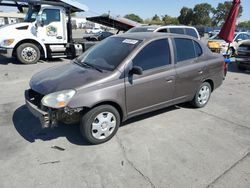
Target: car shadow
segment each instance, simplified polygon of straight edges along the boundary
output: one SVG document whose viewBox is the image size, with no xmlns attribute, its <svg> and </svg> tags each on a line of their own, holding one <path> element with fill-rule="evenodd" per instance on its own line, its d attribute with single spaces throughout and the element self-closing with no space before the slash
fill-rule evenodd
<svg viewBox="0 0 250 188">
<path fill-rule="evenodd" d="M 67 140 L 72 143 L 76 145 L 84 145 L 88 146 L 89 145 L 83 138 L 80 133 L 79 125 L 77 124 L 71 125 L 59 124 L 59 126 L 54 128 L 50 128 L 42 129 L 40 123 L 39 119 L 33 116 L 25 105 L 24 105 L 15 110 L 12 119 L 14 126 L 17 131 L 23 138 L 29 142 L 33 143 L 37 140 L 47 141 L 59 138 L 60 137 L 66 137 Z"/>
<path fill-rule="evenodd" d="M 71 143 L 77 145 L 90 146 L 90 145 L 81 135 L 79 127 L 79 124 L 70 125 L 66 125 L 61 123 L 58 127 L 42 129 L 38 118 L 34 117 L 29 111 L 27 107 L 24 105 L 15 110 L 12 119 L 15 128 L 20 135 L 26 140 L 31 143 L 35 142 L 37 140 L 47 141 L 59 138 L 60 137 L 64 137 Z M 130 124 L 155 116 L 171 111 L 179 109 L 179 107 L 177 106 L 172 106 L 167 108 L 166 108 L 134 117 L 122 123 L 121 128 Z"/>
<path fill-rule="evenodd" d="M 15 58 L 6 58 L 2 56 L 0 56 L 0 65 L 16 64 L 19 64 Z"/>
</svg>

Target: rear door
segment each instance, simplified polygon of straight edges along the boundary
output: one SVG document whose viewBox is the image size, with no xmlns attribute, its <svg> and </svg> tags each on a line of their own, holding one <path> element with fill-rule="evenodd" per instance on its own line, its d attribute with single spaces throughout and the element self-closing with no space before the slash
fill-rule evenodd
<svg viewBox="0 0 250 188">
<path fill-rule="evenodd" d="M 132 75 L 128 74 L 125 81 L 126 91 L 126 98 L 127 112 L 129 116 L 139 114 L 142 112 L 150 111 L 151 109 L 156 107 L 160 105 L 164 105 L 173 99 L 173 97 L 175 86 L 175 71 L 172 63 L 171 62 L 170 48 L 168 39 L 161 39 L 152 42 L 146 45 L 133 59 L 128 69 L 134 66 L 140 66 L 143 70 L 143 75 Z"/>
<path fill-rule="evenodd" d="M 173 39 L 175 46 L 175 58 L 176 80 L 176 87 L 175 98 L 180 100 L 188 98 L 192 98 L 197 89 L 200 85 L 204 77 L 206 65 L 205 65 L 204 61 L 201 61 L 202 55 L 202 49 L 199 44 L 195 41 L 190 39 L 184 38 L 175 38 Z"/>
</svg>

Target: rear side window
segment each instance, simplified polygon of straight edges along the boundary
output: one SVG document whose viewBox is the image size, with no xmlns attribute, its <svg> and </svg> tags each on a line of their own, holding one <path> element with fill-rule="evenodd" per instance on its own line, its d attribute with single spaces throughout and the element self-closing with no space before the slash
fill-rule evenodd
<svg viewBox="0 0 250 188">
<path fill-rule="evenodd" d="M 196 57 L 195 49 L 194 48 L 193 41 L 189 39 L 180 38 L 176 38 L 174 39 L 176 51 L 176 59 L 177 63 L 183 61 L 191 59 Z"/>
<path fill-rule="evenodd" d="M 195 30 L 191 28 L 186 28 L 186 34 L 193 37 L 198 38 L 197 34 Z"/>
<path fill-rule="evenodd" d="M 148 70 L 161 67 L 170 64 L 170 53 L 169 44 L 167 39 L 163 39 L 155 41 L 154 41 L 149 44 L 140 51 L 134 59 L 133 61 L 133 65 L 141 67 L 144 71 L 147 70 Z"/>
<path fill-rule="evenodd" d="M 162 29 L 157 32 L 166 33 L 168 32 L 167 29 Z"/>
<path fill-rule="evenodd" d="M 184 29 L 182 28 L 170 28 L 170 33 L 180 34 L 184 34 Z"/>
</svg>

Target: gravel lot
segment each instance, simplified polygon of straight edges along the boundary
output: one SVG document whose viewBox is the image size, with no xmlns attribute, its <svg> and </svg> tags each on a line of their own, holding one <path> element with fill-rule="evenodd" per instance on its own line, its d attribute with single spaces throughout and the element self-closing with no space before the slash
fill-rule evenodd
<svg viewBox="0 0 250 188">
<path fill-rule="evenodd" d="M 31 115 L 24 104 L 23 92 L 28 86 L 29 80 L 34 73 L 53 66 L 69 63 L 69 60 L 59 60 L 47 62 L 40 62 L 34 65 L 24 65 L 16 64 L 14 60 L 0 59 L 0 184 L 0 188 L 21 187 L 66 187 L 89 187 L 94 188 L 109 187 L 134 187 L 155 187 L 159 188 L 174 187 L 219 187 L 246 188 L 250 186 L 250 72 L 239 72 L 233 63 L 230 67 L 230 71 L 222 87 L 214 92 L 208 105 L 202 109 L 194 109 L 186 104 L 175 106 L 129 120 L 119 130 L 116 137 L 104 144 L 96 146 L 91 146 L 85 143 L 80 134 L 78 125 L 62 125 L 54 129 L 41 130 L 38 120 Z M 51 147 L 56 146 L 66 149 L 62 151 Z"/>
</svg>

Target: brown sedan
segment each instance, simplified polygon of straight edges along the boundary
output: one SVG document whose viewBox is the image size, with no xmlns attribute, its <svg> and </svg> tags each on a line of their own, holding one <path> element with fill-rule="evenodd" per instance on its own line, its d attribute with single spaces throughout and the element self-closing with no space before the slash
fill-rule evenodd
<svg viewBox="0 0 250 188">
<path fill-rule="evenodd" d="M 222 56 L 217 54 L 213 54 L 209 49 L 198 40 L 188 36 L 172 34 L 156 33 L 128 33 L 120 35 L 109 37 L 86 52 L 69 64 L 52 68 L 41 72 L 33 76 L 30 82 L 30 89 L 25 92 L 27 106 L 33 114 L 39 118 L 43 127 L 51 127 L 56 126 L 58 121 L 69 123 L 81 122 L 80 124 L 81 132 L 88 142 L 95 144 L 106 142 L 114 136 L 117 131 L 120 124 L 127 119 L 138 115 L 183 102 L 191 102 L 194 107 L 203 107 L 208 103 L 211 92 L 217 88 L 222 84 L 224 75 L 224 60 Z"/>
</svg>

